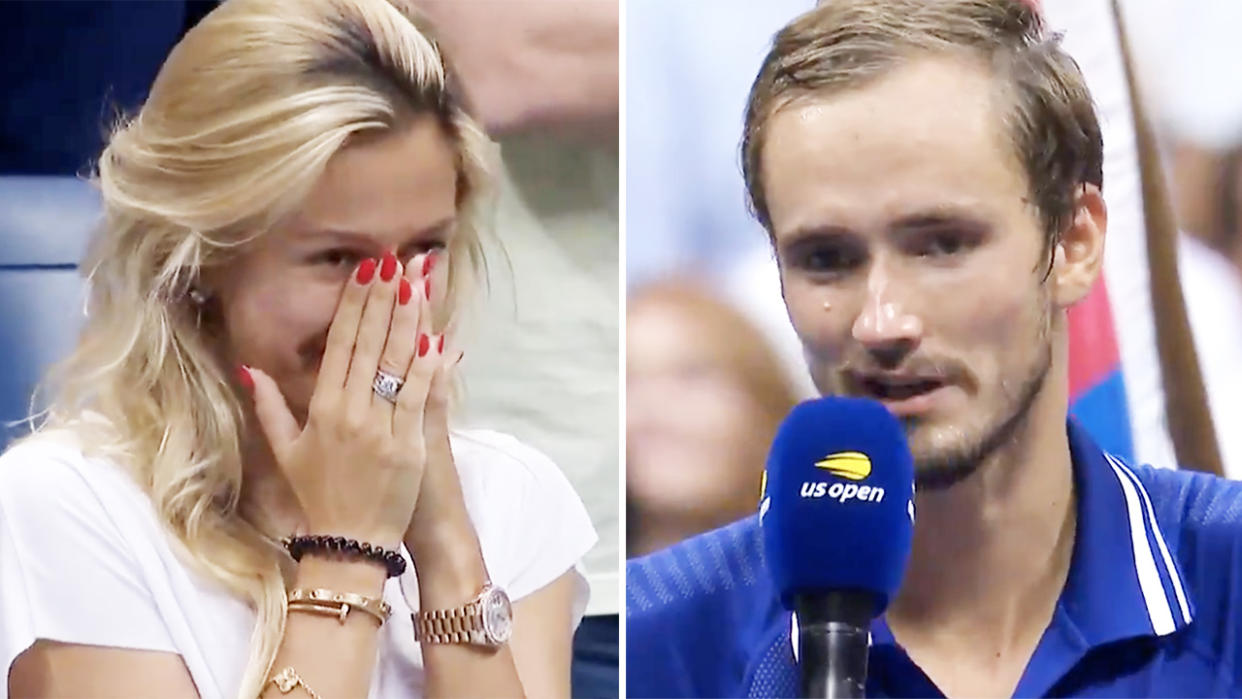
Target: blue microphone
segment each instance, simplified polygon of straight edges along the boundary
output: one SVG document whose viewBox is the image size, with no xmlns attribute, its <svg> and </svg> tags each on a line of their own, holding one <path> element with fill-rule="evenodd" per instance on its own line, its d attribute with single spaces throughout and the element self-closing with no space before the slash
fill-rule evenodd
<svg viewBox="0 0 1242 699">
<path fill-rule="evenodd" d="M 782 423 L 771 448 L 764 477 L 760 514 L 765 561 L 785 607 L 796 613 L 799 634 L 798 645 L 803 697 L 862 697 L 866 678 L 870 622 L 884 611 L 899 588 L 910 553 L 914 518 L 914 465 L 902 425 L 880 402 L 862 399 L 827 397 L 798 404 Z"/>
</svg>

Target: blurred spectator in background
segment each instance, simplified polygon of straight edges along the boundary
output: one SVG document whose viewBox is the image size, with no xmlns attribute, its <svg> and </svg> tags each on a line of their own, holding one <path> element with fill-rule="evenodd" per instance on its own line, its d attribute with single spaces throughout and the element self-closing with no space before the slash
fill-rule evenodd
<svg viewBox="0 0 1242 699">
<path fill-rule="evenodd" d="M 600 539 L 583 561 L 592 591 L 590 605 L 574 640 L 573 691 L 575 697 L 616 697 L 619 690 L 620 533 L 617 490 L 619 486 L 619 236 L 618 231 L 619 13 L 617 0 L 414 0 L 438 28 L 460 74 L 475 112 L 499 144 L 502 166 L 493 236 L 484 241 L 490 294 L 471 327 L 472 345 L 463 362 L 464 388 L 463 422 L 510 432 L 547 454 L 563 469 L 587 507 Z"/>
<path fill-rule="evenodd" d="M 778 425 L 795 403 L 795 395 L 782 365 L 765 338 L 740 312 L 717 299 L 710 289 L 684 281 L 664 281 L 637 288 L 627 299 L 626 407 L 627 557 L 641 556 L 754 513 L 767 451 Z"/>
<path fill-rule="evenodd" d="M 1201 363 L 1205 387 L 1226 477 L 1242 480 L 1242 431 L 1237 428 L 1242 419 L 1242 286 L 1237 267 L 1227 258 L 1192 235 L 1182 235 L 1179 242 L 1179 264 L 1189 320 L 1193 331 L 1196 350 Z"/>
<path fill-rule="evenodd" d="M 1226 475 L 1242 479 L 1242 433 L 1236 427 L 1242 417 L 1242 288 L 1242 179 L 1242 86 L 1236 79 L 1237 67 L 1242 60 L 1242 45 L 1237 40 L 1237 28 L 1242 21 L 1242 4 L 1231 0 L 1188 0 L 1174 4 L 1157 0 L 1129 0 L 1122 4 L 1143 98 L 1157 126 L 1177 218 L 1183 234 L 1178 244 L 1181 279 Z"/>
</svg>

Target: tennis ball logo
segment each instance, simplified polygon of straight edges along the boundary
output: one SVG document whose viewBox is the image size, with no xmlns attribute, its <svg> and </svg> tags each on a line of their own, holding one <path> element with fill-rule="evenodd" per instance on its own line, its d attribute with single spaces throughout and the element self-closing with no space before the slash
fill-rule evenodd
<svg viewBox="0 0 1242 699">
<path fill-rule="evenodd" d="M 816 467 L 824 469 L 839 477 L 854 481 L 860 481 L 866 478 L 871 474 L 872 466 L 870 458 L 866 454 L 855 451 L 846 451 L 832 454 L 815 463 Z"/>
</svg>

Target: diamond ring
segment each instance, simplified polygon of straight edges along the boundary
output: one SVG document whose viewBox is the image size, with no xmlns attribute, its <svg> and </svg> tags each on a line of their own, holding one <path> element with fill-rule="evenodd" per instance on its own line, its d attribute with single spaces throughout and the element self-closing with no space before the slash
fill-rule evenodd
<svg viewBox="0 0 1242 699">
<path fill-rule="evenodd" d="M 382 398 L 395 405 L 397 402 L 397 395 L 405 381 L 398 376 L 390 373 L 382 369 L 379 369 L 373 381 L 373 391 Z"/>
</svg>

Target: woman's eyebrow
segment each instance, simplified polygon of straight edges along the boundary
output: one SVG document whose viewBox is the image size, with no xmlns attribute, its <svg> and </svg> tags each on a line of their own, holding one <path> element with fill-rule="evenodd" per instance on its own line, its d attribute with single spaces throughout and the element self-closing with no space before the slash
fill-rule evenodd
<svg viewBox="0 0 1242 699">
<path fill-rule="evenodd" d="M 304 240 L 315 240 L 330 239 L 345 243 L 378 247 L 383 247 L 390 242 L 386 237 L 362 232 L 352 229 L 329 226 L 305 229 L 299 237 Z M 456 221 L 455 217 L 448 217 L 425 227 L 413 231 L 405 235 L 398 245 L 398 249 L 431 238 L 442 236 L 455 225 Z"/>
</svg>

